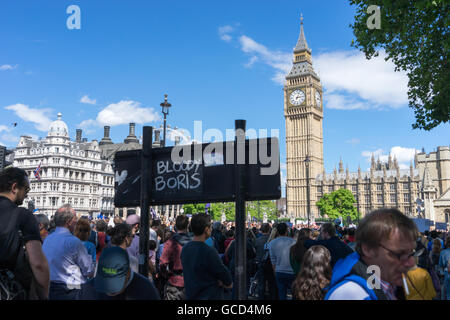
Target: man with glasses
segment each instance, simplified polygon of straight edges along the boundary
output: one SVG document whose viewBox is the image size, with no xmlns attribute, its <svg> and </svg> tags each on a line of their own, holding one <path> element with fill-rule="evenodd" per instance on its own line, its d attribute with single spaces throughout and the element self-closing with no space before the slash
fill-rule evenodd
<svg viewBox="0 0 450 320">
<path fill-rule="evenodd" d="M 44 299 L 48 298 L 49 276 L 49 267 L 41 246 L 41 240 L 38 223 L 32 213 L 27 209 L 20 207 L 30 190 L 30 185 L 27 174 L 24 170 L 17 168 L 11 167 L 0 172 L 0 269 L 5 268 L 13 272 L 19 280 L 24 288 L 29 294 L 26 298 L 31 299 L 35 299 L 39 298 Z M 21 249 L 25 243 L 25 250 L 28 257 L 27 259 L 23 250 Z M 30 266 L 32 274 L 28 274 Z"/>
<path fill-rule="evenodd" d="M 331 283 L 327 289 L 326 300 L 396 300 L 396 289 L 404 285 L 403 277 L 406 276 L 407 271 L 415 265 L 415 257 L 422 253 L 415 251 L 418 231 L 414 222 L 409 218 L 396 209 L 380 209 L 366 215 L 359 225 L 356 234 L 356 252 L 337 262 L 333 270 Z"/>
<path fill-rule="evenodd" d="M 43 249 L 50 266 L 50 285 L 49 300 L 71 300 L 75 299 L 83 284 L 85 284 L 89 278 L 93 277 L 95 270 L 95 265 L 82 242 L 78 238 L 73 235 L 78 219 L 74 209 L 70 205 L 66 204 L 57 210 L 54 217 L 56 227 L 55 231 L 46 238 L 44 242 Z"/>
</svg>

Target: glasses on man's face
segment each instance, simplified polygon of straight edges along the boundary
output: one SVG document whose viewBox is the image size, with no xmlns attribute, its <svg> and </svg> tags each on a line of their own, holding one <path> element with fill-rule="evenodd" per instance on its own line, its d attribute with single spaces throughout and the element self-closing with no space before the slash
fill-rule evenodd
<svg viewBox="0 0 450 320">
<path fill-rule="evenodd" d="M 410 253 L 397 253 L 392 250 L 387 248 L 381 244 L 379 245 L 388 251 L 398 259 L 399 261 L 404 262 L 408 261 L 411 257 L 416 257 L 420 256 L 423 252 L 424 249 L 423 248 L 419 250 L 418 251 L 414 250 Z"/>
<path fill-rule="evenodd" d="M 24 191 L 25 189 L 25 194 L 26 194 L 32 189 L 28 186 L 25 186 Z"/>
</svg>

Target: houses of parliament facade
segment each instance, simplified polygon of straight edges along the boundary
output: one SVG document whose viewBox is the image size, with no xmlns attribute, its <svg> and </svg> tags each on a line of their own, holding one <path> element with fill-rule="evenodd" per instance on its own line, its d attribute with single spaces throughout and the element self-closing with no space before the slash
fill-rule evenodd
<svg viewBox="0 0 450 320">
<path fill-rule="evenodd" d="M 294 218 L 306 219 L 308 210 L 308 193 L 310 200 L 310 215 L 312 219 L 320 217 L 316 202 L 325 194 L 343 188 L 350 190 L 354 196 L 360 217 L 375 209 L 383 207 L 396 207 L 408 216 L 426 218 L 438 222 L 450 222 L 450 147 L 441 146 L 434 152 L 428 154 L 424 151 L 415 155 L 414 167 L 412 161 L 408 169 L 400 169 L 397 159 L 390 156 L 386 163 L 372 157 L 370 171 L 364 171 L 350 172 L 347 166 L 345 171 L 342 159 L 332 173 L 326 173 L 324 168 L 323 143 L 323 93 L 320 79 L 312 64 L 311 50 L 308 46 L 304 31 L 302 19 L 299 37 L 293 53 L 293 64 L 286 78 L 284 88 L 284 111 L 286 130 L 286 151 L 287 171 L 286 192 L 287 216 Z"/>
</svg>

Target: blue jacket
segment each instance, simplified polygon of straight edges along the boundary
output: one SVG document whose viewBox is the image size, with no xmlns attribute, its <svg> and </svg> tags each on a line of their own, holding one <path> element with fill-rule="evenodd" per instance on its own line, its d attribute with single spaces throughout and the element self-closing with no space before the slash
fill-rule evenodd
<svg viewBox="0 0 450 320">
<path fill-rule="evenodd" d="M 351 254 L 346 256 L 346 258 L 338 261 L 333 269 L 330 285 L 324 289 L 327 293 L 324 299 L 328 300 L 334 291 L 346 283 L 350 281 L 354 282 L 364 289 L 369 296 L 364 300 L 388 300 L 381 289 L 373 289 L 368 287 L 367 280 L 370 274 L 367 274 L 367 266 L 360 260 L 360 256 L 356 251 Z"/>
</svg>

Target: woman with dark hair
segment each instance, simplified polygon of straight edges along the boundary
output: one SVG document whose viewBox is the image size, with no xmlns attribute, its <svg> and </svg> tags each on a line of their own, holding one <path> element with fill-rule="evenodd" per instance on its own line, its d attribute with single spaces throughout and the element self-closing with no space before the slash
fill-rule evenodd
<svg viewBox="0 0 450 320">
<path fill-rule="evenodd" d="M 120 247 L 125 250 L 130 246 L 133 240 L 134 236 L 132 232 L 132 227 L 126 223 L 122 223 L 114 226 L 109 232 L 111 239 L 111 245 Z M 134 256 L 129 254 L 130 266 L 133 271 L 137 273 L 139 272 L 139 267 L 137 258 Z"/>
<path fill-rule="evenodd" d="M 330 282 L 332 274 L 332 269 L 330 264 L 331 258 L 329 250 L 323 246 L 317 245 L 308 249 L 304 255 L 301 270 L 297 276 L 292 286 L 293 298 L 299 300 L 321 300 L 324 298 L 325 294 L 323 290 Z"/>
<path fill-rule="evenodd" d="M 106 233 L 108 225 L 107 224 L 104 220 L 99 220 L 98 222 L 97 220 L 96 226 L 98 237 L 98 243 L 96 249 L 97 259 L 97 263 L 103 249 L 105 248 L 106 244 Z"/>
<path fill-rule="evenodd" d="M 307 250 L 304 246 L 304 242 L 307 240 L 311 239 L 311 230 L 307 228 L 303 228 L 298 232 L 297 237 L 297 241 L 290 249 L 290 263 L 295 275 L 297 275 L 300 270 L 303 258 L 304 255 Z"/>
</svg>

